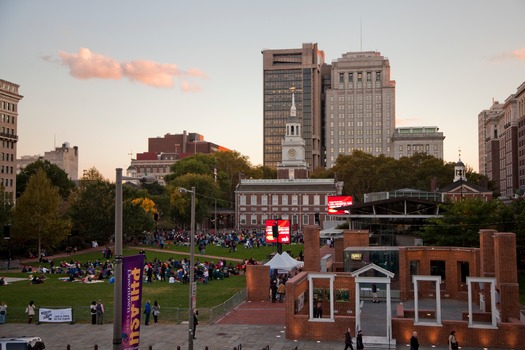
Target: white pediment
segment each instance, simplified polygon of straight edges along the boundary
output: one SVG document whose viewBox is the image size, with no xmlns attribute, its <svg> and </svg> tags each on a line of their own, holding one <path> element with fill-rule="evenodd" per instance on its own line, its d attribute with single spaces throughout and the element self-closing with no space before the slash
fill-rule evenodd
<svg viewBox="0 0 525 350">
<path fill-rule="evenodd" d="M 362 274 L 372 269 L 386 276 L 387 277 L 392 278 L 396 275 L 395 274 L 379 266 L 372 263 L 371 263 L 351 273 L 352 277 L 357 277 L 361 274 Z"/>
</svg>

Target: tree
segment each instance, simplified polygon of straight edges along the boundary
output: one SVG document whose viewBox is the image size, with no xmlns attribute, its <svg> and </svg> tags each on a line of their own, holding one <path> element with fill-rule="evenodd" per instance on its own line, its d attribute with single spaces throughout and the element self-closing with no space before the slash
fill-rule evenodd
<svg viewBox="0 0 525 350">
<path fill-rule="evenodd" d="M 94 181 L 83 181 L 83 185 L 71 196 L 71 201 L 68 213 L 72 221 L 73 228 L 79 235 L 84 242 L 96 241 L 103 244 L 108 242 L 114 233 L 115 226 L 114 222 L 115 200 L 115 186 L 107 181 L 92 180 Z"/>
<path fill-rule="evenodd" d="M 80 180 L 95 181 L 107 181 L 101 173 L 95 167 L 91 167 L 86 171 L 84 171 L 83 175 Z"/>
<path fill-rule="evenodd" d="M 183 187 L 189 190 L 195 186 L 195 211 L 196 223 L 200 222 L 209 215 L 210 209 L 215 201 L 220 192 L 218 185 L 211 176 L 198 174 L 186 174 L 171 181 L 168 187 L 171 195 L 171 202 L 175 219 L 180 222 L 187 224 L 191 223 L 191 194 L 180 193 L 179 188 Z"/>
<path fill-rule="evenodd" d="M 53 186 L 51 181 L 46 175 L 44 169 L 39 169 L 29 180 L 25 190 L 18 200 L 14 214 L 13 238 L 17 243 L 28 246 L 33 246 L 37 243 L 39 255 L 42 248 L 53 249 L 66 238 L 70 231 L 71 226 L 70 221 L 62 216 L 61 209 L 62 200 L 57 187 Z"/>
<path fill-rule="evenodd" d="M 17 181 L 16 185 L 17 189 L 17 197 L 22 196 L 31 177 L 36 174 L 39 170 L 43 170 L 53 186 L 57 187 L 61 196 L 64 200 L 68 198 L 71 192 L 76 187 L 73 181 L 69 179 L 67 173 L 56 165 L 51 163 L 48 161 L 39 159 L 21 170 L 21 171 L 17 176 Z"/>
<path fill-rule="evenodd" d="M 449 202 L 441 207 L 444 211 L 442 217 L 428 220 L 428 225 L 424 226 L 422 236 L 427 245 L 449 246 L 472 247 L 479 247 L 479 229 L 493 229 L 500 230 L 504 224 L 501 220 L 502 214 L 506 209 L 505 204 L 496 199 L 487 202 L 477 198 L 466 198 L 462 200 L 454 202 Z"/>
</svg>

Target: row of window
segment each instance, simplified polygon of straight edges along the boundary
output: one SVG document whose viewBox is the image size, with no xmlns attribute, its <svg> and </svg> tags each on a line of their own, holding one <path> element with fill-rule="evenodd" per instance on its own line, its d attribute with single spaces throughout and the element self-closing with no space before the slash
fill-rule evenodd
<svg viewBox="0 0 525 350">
<path fill-rule="evenodd" d="M 366 80 L 367 82 L 371 82 L 373 78 L 373 73 L 375 73 L 375 81 L 380 83 L 381 79 L 381 72 L 366 72 L 365 74 L 361 71 L 359 72 L 352 72 L 344 73 L 346 72 L 339 73 L 339 83 L 345 83 L 345 75 L 348 77 L 347 82 L 351 84 L 354 83 L 355 78 L 357 78 L 357 82 L 362 82 L 366 73 Z"/>
<path fill-rule="evenodd" d="M 415 145 L 407 145 L 407 151 L 421 152 L 424 151 L 428 152 L 430 149 L 430 145 L 428 144 L 422 145 L 424 144 L 417 144 Z M 399 145 L 399 151 L 403 153 L 404 147 L 403 145 Z M 433 149 L 434 151 L 438 151 L 439 150 L 439 146 L 438 145 L 434 145 Z"/>
<path fill-rule="evenodd" d="M 12 166 L 6 166 L 2 165 L 0 169 L 1 173 L 12 174 L 14 173 L 14 167 Z"/>
<path fill-rule="evenodd" d="M 264 225 L 267 220 L 272 219 L 272 217 L 266 214 L 259 215 L 257 214 L 247 215 L 242 213 L 239 217 L 239 221 L 241 225 L 251 224 L 252 225 Z M 297 225 L 299 222 L 299 215 L 294 215 L 288 216 L 290 215 L 283 214 L 280 219 L 286 220 L 290 220 L 291 225 Z M 312 215 L 304 214 L 302 217 L 302 225 L 310 225 L 310 220 Z M 249 222 L 247 220 L 249 216 Z"/>
<path fill-rule="evenodd" d="M 137 169 L 138 173 L 148 174 L 157 173 L 170 173 L 170 166 L 161 166 L 157 167 L 138 167 Z"/>
<path fill-rule="evenodd" d="M 2 109 L 4 110 L 13 111 L 11 112 L 16 112 L 17 105 L 15 103 L 5 102 L 7 101 L 2 101 Z"/>
<path fill-rule="evenodd" d="M 14 154 L 10 153 L 12 154 L 3 152 L 1 154 L 1 160 L 4 161 L 9 161 L 13 162 L 14 160 Z"/>
<path fill-rule="evenodd" d="M 4 186 L 5 187 L 13 187 L 13 179 L 8 179 L 0 178 L 0 184 Z"/>
<path fill-rule="evenodd" d="M 299 205 L 299 195 L 292 195 L 285 194 L 281 195 L 260 195 L 260 205 L 264 206 L 269 205 L 269 200 L 271 200 L 271 205 Z M 313 195 L 313 205 L 322 205 L 327 202 L 325 199 L 324 203 L 321 203 L 321 195 Z M 259 195 L 250 195 L 250 205 L 259 205 L 258 201 Z M 302 198 L 302 205 L 310 205 L 310 195 L 305 194 L 301 196 Z M 247 205 L 247 195 L 239 195 L 239 201 L 240 205 L 245 206 Z M 279 198 L 281 199 L 279 202 Z"/>
<path fill-rule="evenodd" d="M 15 118 L 16 117 L 5 114 L 2 114 L 1 117 L 1 121 L 7 123 L 15 124 Z"/>
<path fill-rule="evenodd" d="M 8 140 L 2 140 L 2 148 L 13 149 L 14 149 L 15 142 Z"/>
</svg>

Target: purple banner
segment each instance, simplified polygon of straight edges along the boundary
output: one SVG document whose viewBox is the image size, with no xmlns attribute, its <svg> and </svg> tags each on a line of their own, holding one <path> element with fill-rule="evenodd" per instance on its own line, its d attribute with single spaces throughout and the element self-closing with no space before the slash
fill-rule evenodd
<svg viewBox="0 0 525 350">
<path fill-rule="evenodd" d="M 123 285 L 122 292 L 122 350 L 138 350 L 139 346 L 141 314 L 142 285 L 143 277 L 144 255 L 135 255 L 123 257 L 122 276 L 122 281 Z"/>
</svg>

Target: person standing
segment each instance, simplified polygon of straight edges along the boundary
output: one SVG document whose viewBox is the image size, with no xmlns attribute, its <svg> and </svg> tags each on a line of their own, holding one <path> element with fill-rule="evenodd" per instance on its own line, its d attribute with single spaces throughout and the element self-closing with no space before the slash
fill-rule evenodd
<svg viewBox="0 0 525 350">
<path fill-rule="evenodd" d="M 284 300 L 286 289 L 285 283 L 283 283 L 282 280 L 278 287 L 278 291 L 277 292 L 279 296 L 279 301 L 281 304 Z"/>
<path fill-rule="evenodd" d="M 358 350 L 360 349 L 364 349 L 364 346 L 362 336 L 362 332 L 363 331 L 359 330 L 357 335 L 356 338 L 356 347 Z"/>
<path fill-rule="evenodd" d="M 410 350 L 418 350 L 419 348 L 419 344 L 417 336 L 417 331 L 414 331 L 412 336 L 410 340 Z"/>
<path fill-rule="evenodd" d="M 97 325 L 101 325 L 103 324 L 104 306 L 101 300 L 99 299 L 96 305 L 96 315 Z"/>
<path fill-rule="evenodd" d="M 373 303 L 378 303 L 379 301 L 377 295 L 377 288 L 376 284 L 372 284 L 372 288 L 371 286 L 372 291 Z"/>
<path fill-rule="evenodd" d="M 35 315 L 36 307 L 33 300 L 31 300 L 26 308 L 26 312 L 28 315 L 28 324 L 31 324 Z"/>
<path fill-rule="evenodd" d="M 457 350 L 459 349 L 459 345 L 457 339 L 455 335 L 455 330 L 451 331 L 448 340 L 448 349 L 451 350 Z"/>
<path fill-rule="evenodd" d="M 145 313 L 145 325 L 149 325 L 150 314 L 151 312 L 151 307 L 150 300 L 147 300 L 145 304 L 144 315 Z"/>
<path fill-rule="evenodd" d="M 96 325 L 97 318 L 97 314 L 96 301 L 92 301 L 91 306 L 90 304 L 91 322 L 92 325 Z"/>
<path fill-rule="evenodd" d="M 0 304 L 0 324 L 4 324 L 6 320 L 7 308 L 7 306 L 5 302 L 2 302 L 1 306 Z"/>
<path fill-rule="evenodd" d="M 160 313 L 160 306 L 156 300 L 155 300 L 152 308 L 152 312 L 154 320 L 154 326 L 156 326 L 158 322 L 158 317 Z"/>
<path fill-rule="evenodd" d="M 276 303 L 277 298 L 277 294 L 278 288 L 275 280 L 273 280 L 271 285 L 271 289 L 272 303 Z"/>
<path fill-rule="evenodd" d="M 347 330 L 345 333 L 345 346 L 344 350 L 350 349 L 351 350 L 355 350 L 353 349 L 352 340 L 351 332 L 350 328 L 347 328 Z"/>
<path fill-rule="evenodd" d="M 196 339 L 196 327 L 198 324 L 198 310 L 195 310 L 193 316 L 193 339 Z"/>
<path fill-rule="evenodd" d="M 319 301 L 317 304 L 317 318 L 322 318 L 323 312 L 322 305 Z"/>
</svg>

